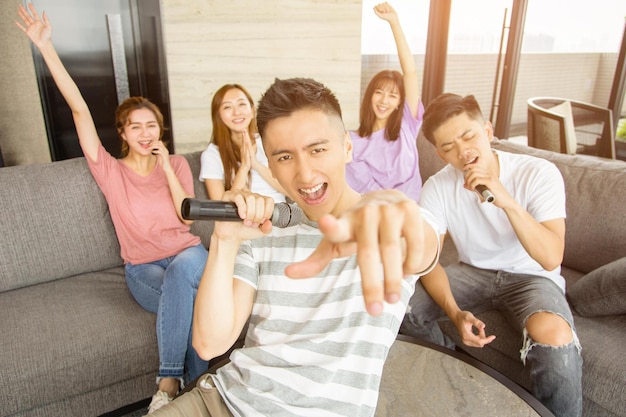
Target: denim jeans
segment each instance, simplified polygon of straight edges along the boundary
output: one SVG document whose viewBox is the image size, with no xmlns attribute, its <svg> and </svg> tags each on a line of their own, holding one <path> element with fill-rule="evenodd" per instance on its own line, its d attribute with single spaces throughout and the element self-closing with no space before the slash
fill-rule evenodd
<svg viewBox="0 0 626 417">
<path fill-rule="evenodd" d="M 200 244 L 181 251 L 178 255 L 148 263 L 135 265 L 127 263 L 125 267 L 127 285 L 134 298 L 144 309 L 157 314 L 157 325 L 156 329 L 159 353 L 159 370 L 157 382 L 164 377 L 171 377 L 179 379 L 183 385 L 201 375 L 208 367 L 208 362 L 201 359 L 191 345 L 191 330 L 194 302 L 198 287 L 208 256 L 207 250 Z"/>
<path fill-rule="evenodd" d="M 552 281 L 543 277 L 480 269 L 462 263 L 445 267 L 455 299 L 460 309 L 478 313 L 493 309 L 501 311 L 520 332 L 522 343 L 520 358 L 530 372 L 532 394 L 557 416 L 577 417 L 582 414 L 582 365 L 581 348 L 575 329 L 572 315 L 562 290 Z M 437 320 L 444 316 L 444 312 L 433 300 L 418 281 L 400 330 L 401 333 L 424 339 L 454 349 L 454 344 L 439 328 Z M 566 320 L 572 329 L 573 339 L 569 344 L 557 347 L 538 343 L 532 340 L 525 329 L 526 320 L 535 312 L 548 312 L 556 314 Z"/>
</svg>

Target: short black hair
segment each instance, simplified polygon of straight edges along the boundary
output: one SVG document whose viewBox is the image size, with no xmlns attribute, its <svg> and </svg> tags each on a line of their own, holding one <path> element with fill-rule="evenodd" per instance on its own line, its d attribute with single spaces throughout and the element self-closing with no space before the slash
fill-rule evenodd
<svg viewBox="0 0 626 417">
<path fill-rule="evenodd" d="M 434 137 L 434 131 L 438 129 L 442 124 L 452 117 L 465 113 L 472 119 L 477 120 L 484 121 L 481 109 L 477 101 L 473 95 L 467 95 L 463 97 L 459 95 L 450 93 L 444 93 L 433 100 L 427 107 L 424 114 L 423 123 L 421 128 L 424 135 L 433 145 L 436 145 Z"/>
<path fill-rule="evenodd" d="M 309 78 L 293 78 L 281 80 L 276 78 L 274 82 L 262 96 L 259 102 L 257 113 L 257 121 L 258 131 L 263 139 L 268 122 L 274 119 L 291 115 L 295 111 L 303 109 L 308 109 L 319 110 L 327 114 L 336 116 L 342 121 L 342 115 L 340 105 L 334 93 L 320 82 Z"/>
</svg>

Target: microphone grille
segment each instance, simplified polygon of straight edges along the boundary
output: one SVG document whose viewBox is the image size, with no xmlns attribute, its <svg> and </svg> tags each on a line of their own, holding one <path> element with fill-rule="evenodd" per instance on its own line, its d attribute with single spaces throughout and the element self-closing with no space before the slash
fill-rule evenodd
<svg viewBox="0 0 626 417">
<path fill-rule="evenodd" d="M 281 203 L 277 203 L 274 207 L 274 212 L 271 220 L 273 225 L 277 227 L 284 228 L 292 226 L 299 224 L 302 217 L 302 210 L 295 204 Z"/>
</svg>

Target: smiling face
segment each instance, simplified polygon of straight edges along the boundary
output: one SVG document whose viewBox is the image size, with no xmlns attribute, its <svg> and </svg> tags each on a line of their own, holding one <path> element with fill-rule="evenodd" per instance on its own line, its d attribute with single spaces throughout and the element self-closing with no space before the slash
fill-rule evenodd
<svg viewBox="0 0 626 417">
<path fill-rule="evenodd" d="M 226 92 L 219 106 L 219 115 L 224 124 L 233 132 L 242 132 L 247 130 L 254 117 L 254 109 L 245 93 L 239 89 L 233 88 Z"/>
<path fill-rule="evenodd" d="M 330 116 L 319 110 L 305 108 L 294 112 L 287 116 L 279 117 L 268 122 L 263 135 L 264 146 L 272 173 L 289 195 L 304 211 L 311 220 L 316 221 L 327 213 L 338 215 L 353 205 L 358 198 L 358 194 L 349 188 L 345 180 L 345 164 L 350 161 L 352 145 L 340 119 L 335 116 Z"/>
<path fill-rule="evenodd" d="M 391 81 L 387 81 L 378 86 L 374 91 L 371 98 L 372 109 L 378 122 L 386 121 L 390 116 L 400 105 L 401 99 L 401 95 L 396 84 Z"/>
<path fill-rule="evenodd" d="M 493 137 L 493 130 L 490 122 L 485 122 L 471 118 L 464 112 L 449 118 L 433 132 L 433 138 L 435 143 L 437 154 L 446 162 L 458 169 L 462 171 L 467 169 L 467 165 L 478 164 L 497 174 L 497 159 L 494 153 L 492 152 L 490 143 Z"/>
<path fill-rule="evenodd" d="M 161 130 L 158 120 L 154 112 L 146 108 L 140 108 L 130 112 L 126 123 L 121 134 L 122 139 L 128 143 L 129 153 L 136 153 L 140 155 L 149 155 L 154 147 L 153 145 L 160 140 Z"/>
</svg>

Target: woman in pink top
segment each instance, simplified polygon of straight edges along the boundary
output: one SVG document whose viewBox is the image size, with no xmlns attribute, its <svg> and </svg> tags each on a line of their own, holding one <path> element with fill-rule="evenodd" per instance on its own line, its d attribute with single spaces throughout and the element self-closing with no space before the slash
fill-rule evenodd
<svg viewBox="0 0 626 417">
<path fill-rule="evenodd" d="M 401 27 L 397 13 L 388 3 L 380 3 L 373 8 L 376 15 L 389 23 L 395 40 L 402 72 L 387 70 L 381 71 L 372 78 L 365 92 L 360 109 L 360 127 L 355 131 L 350 132 L 353 145 L 353 160 L 346 167 L 346 177 L 349 184 L 353 189 L 361 193 L 381 189 L 398 189 L 417 201 L 421 190 L 422 182 L 419 170 L 419 163 L 416 142 L 424 110 L 421 103 L 415 62 Z"/>
<path fill-rule="evenodd" d="M 153 411 L 171 400 L 180 388 L 185 375 L 190 381 L 207 369 L 207 363 L 201 360 L 191 346 L 191 325 L 195 295 L 207 258 L 207 251 L 196 236 L 190 233 L 189 222 L 181 217 L 181 203 L 184 198 L 193 196 L 193 180 L 190 168 L 185 157 L 170 154 L 161 140 L 164 128 L 162 115 L 157 106 L 144 98 L 132 97 L 121 103 L 116 112 L 116 127 L 122 143 L 122 159 L 113 158 L 102 146 L 90 112 L 78 88 L 64 67 L 51 41 L 51 27 L 45 14 L 40 19 L 34 7 L 29 3 L 30 12 L 22 6 L 18 7 L 21 22 L 16 22 L 40 51 L 60 91 L 71 109 L 81 147 L 93 176 L 107 200 L 125 264 L 127 284 L 132 295 L 143 308 L 157 314 L 157 334 L 160 362 L 157 380 L 158 390 L 153 397 L 149 412 Z"/>
</svg>

